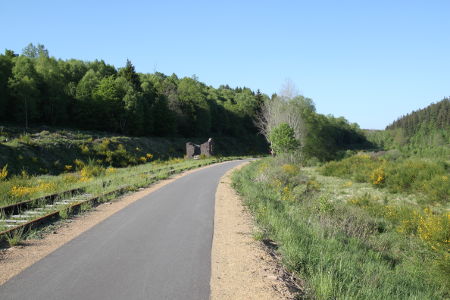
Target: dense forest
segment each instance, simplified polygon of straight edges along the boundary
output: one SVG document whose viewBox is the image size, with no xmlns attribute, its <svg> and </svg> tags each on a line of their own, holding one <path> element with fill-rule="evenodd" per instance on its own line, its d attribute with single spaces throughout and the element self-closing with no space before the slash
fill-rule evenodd
<svg viewBox="0 0 450 300">
<path fill-rule="evenodd" d="M 106 131 L 139 136 L 183 136 L 187 137 L 216 135 L 243 136 L 257 133 L 251 121 L 260 104 L 269 97 L 246 88 L 233 88 L 222 86 L 216 89 L 201 82 L 195 77 L 178 78 L 175 74 L 168 76 L 158 72 L 151 74 L 138 74 L 132 63 L 127 60 L 125 67 L 117 69 L 101 60 L 89 62 L 74 59 L 63 60 L 50 57 L 48 50 L 42 45 L 29 44 L 23 51 L 21 56 L 7 49 L 0 57 L 0 121 L 19 124 L 25 127 L 42 124 L 54 126 Z"/>
</svg>

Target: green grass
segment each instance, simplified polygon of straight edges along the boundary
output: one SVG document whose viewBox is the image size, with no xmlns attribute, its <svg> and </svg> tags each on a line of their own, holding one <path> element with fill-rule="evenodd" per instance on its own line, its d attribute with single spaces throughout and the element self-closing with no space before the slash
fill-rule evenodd
<svg viewBox="0 0 450 300">
<path fill-rule="evenodd" d="M 23 228 L 21 228 L 13 232 L 8 233 L 5 237 L 7 242 L 9 246 L 13 247 L 21 244 L 25 237 L 25 233 Z"/>
<path fill-rule="evenodd" d="M 378 189 L 367 183 L 356 183 L 347 179 L 321 176 L 315 168 L 301 169 L 292 165 L 284 164 L 276 159 L 265 159 L 253 163 L 233 175 L 234 186 L 243 197 L 245 204 L 249 207 L 265 236 L 277 242 L 284 264 L 307 282 L 307 298 L 328 299 L 444 299 L 449 297 L 450 260 L 446 248 L 433 249 L 437 242 L 444 242 L 450 227 L 445 221 L 445 208 L 435 208 L 435 212 L 423 212 L 418 200 L 421 196 L 413 195 L 393 194 L 384 189 Z M 417 232 L 399 229 L 406 226 L 403 221 L 415 211 L 420 213 L 424 221 L 436 225 L 433 230 L 444 235 L 429 239 Z M 416 226 L 421 226 L 420 219 Z"/>
</svg>

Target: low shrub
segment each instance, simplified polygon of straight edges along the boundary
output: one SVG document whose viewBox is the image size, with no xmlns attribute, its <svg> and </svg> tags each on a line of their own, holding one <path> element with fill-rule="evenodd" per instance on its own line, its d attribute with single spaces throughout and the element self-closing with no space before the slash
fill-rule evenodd
<svg viewBox="0 0 450 300">
<path fill-rule="evenodd" d="M 376 157 L 365 154 L 359 154 L 352 157 L 337 161 L 327 163 L 320 168 L 320 174 L 327 176 L 333 176 L 351 179 L 358 182 L 366 182 L 378 187 L 384 187 L 395 193 L 403 192 L 410 193 L 421 193 L 425 195 L 424 202 L 439 202 L 444 203 L 448 201 L 450 196 L 449 165 L 442 161 L 435 161 L 416 159 L 394 160 L 387 160 L 382 157 Z"/>
</svg>

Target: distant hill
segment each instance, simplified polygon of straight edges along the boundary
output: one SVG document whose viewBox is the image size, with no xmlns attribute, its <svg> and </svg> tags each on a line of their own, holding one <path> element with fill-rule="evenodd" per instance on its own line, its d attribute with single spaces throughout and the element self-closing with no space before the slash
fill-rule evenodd
<svg viewBox="0 0 450 300">
<path fill-rule="evenodd" d="M 373 143 L 384 149 L 398 149 L 408 155 L 414 155 L 434 157 L 450 158 L 450 98 L 444 98 L 443 100 L 432 104 L 424 108 L 410 113 L 401 117 L 386 127 L 386 130 L 379 130 L 375 131 L 369 130 L 365 131 L 367 138 Z"/>
<path fill-rule="evenodd" d="M 430 129 L 446 129 L 450 127 L 450 101 L 448 97 L 438 102 L 431 104 L 425 108 L 412 112 L 406 115 L 401 117 L 386 127 L 387 130 L 396 129 L 400 128 L 404 130 L 406 135 L 410 136 L 420 130 L 424 126 Z"/>
</svg>

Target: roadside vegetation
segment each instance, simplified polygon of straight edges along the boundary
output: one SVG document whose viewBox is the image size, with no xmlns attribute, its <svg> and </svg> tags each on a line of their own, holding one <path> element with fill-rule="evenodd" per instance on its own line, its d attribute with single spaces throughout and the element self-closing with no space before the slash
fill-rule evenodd
<svg viewBox="0 0 450 300">
<path fill-rule="evenodd" d="M 301 109 L 294 119 L 291 112 L 305 104 L 305 98 L 288 98 L 277 104 L 267 103 L 262 112 L 260 129 L 277 156 L 254 162 L 233 175 L 233 184 L 254 216 L 261 232 L 256 237 L 273 241 L 286 267 L 306 283 L 306 292 L 299 297 L 321 299 L 446 299 L 450 297 L 450 216 L 449 212 L 450 172 L 448 129 L 448 99 L 430 109 L 421 110 L 420 117 L 413 114 L 406 117 L 407 121 L 398 120 L 394 127 L 406 127 L 389 129 L 385 132 L 365 132 L 370 142 L 359 139 L 359 129 L 348 125 L 340 126 L 340 130 L 324 130 L 320 125 L 318 130 L 309 117 L 316 115 Z M 408 134 L 403 136 L 402 145 L 387 142 L 392 133 L 403 131 Z M 427 134 L 432 134 L 437 144 L 427 143 Z M 325 140 L 327 131 L 332 138 Z M 279 104 L 282 108 L 273 107 Z"/>
<path fill-rule="evenodd" d="M 421 196 L 405 196 L 380 189 L 370 183 L 357 183 L 347 179 L 321 176 L 315 168 L 302 168 L 298 165 L 289 163 L 289 159 L 278 158 L 256 161 L 233 176 L 234 185 L 255 217 L 263 233 L 263 238 L 275 241 L 287 267 L 307 282 L 307 297 L 323 299 L 443 299 L 449 296 L 450 260 L 448 252 L 450 225 L 450 217 L 447 211 L 441 207 L 421 206 Z"/>
<path fill-rule="evenodd" d="M 163 161 L 151 161 L 151 153 L 145 157 L 150 161 L 144 164 L 122 168 L 116 168 L 111 166 L 105 167 L 92 160 L 85 162 L 78 160 L 74 162 L 74 167 L 69 170 L 65 173 L 58 175 L 46 175 L 32 176 L 25 173 L 13 176 L 6 180 L 0 180 L 0 206 L 8 205 L 35 198 L 76 188 L 84 188 L 85 192 L 94 195 L 110 191 L 124 185 L 136 186 L 137 187 L 143 186 L 156 178 L 165 178 L 169 176 L 170 172 L 209 164 L 222 161 L 235 159 L 238 157 L 215 158 L 217 157 L 204 158 L 197 160 L 186 160 L 182 158 L 175 158 Z"/>
</svg>

